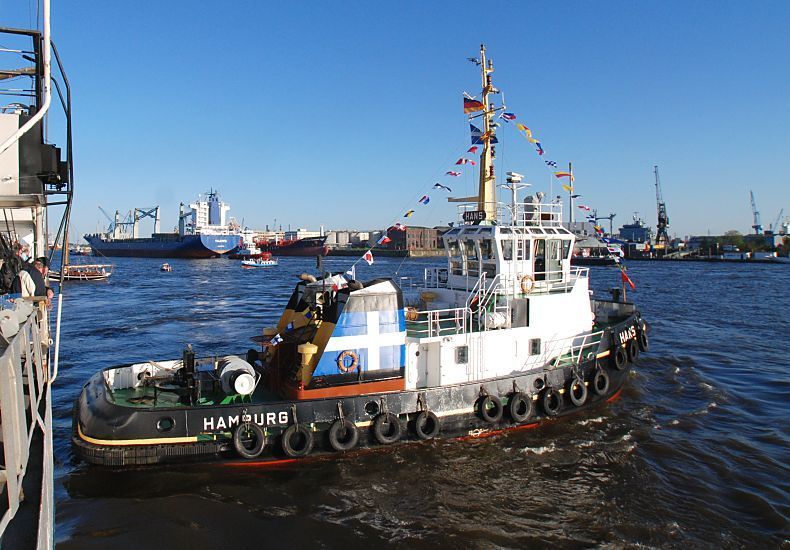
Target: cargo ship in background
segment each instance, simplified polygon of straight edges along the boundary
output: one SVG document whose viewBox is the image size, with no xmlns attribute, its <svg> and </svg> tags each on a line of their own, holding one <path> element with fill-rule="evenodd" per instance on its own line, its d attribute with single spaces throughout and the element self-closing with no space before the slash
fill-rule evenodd
<svg viewBox="0 0 790 550">
<path fill-rule="evenodd" d="M 84 236 L 94 255 L 131 257 L 180 258 L 193 259 L 219 257 L 239 250 L 242 244 L 242 238 L 239 226 L 232 217 L 226 221 L 226 215 L 230 208 L 227 204 L 221 201 L 216 191 L 210 191 L 204 196 L 199 196 L 197 201 L 189 204 L 190 211 L 185 212 L 183 202 L 180 206 L 178 232 L 168 233 L 160 233 L 159 207 L 147 208 L 134 208 L 125 221 L 121 221 L 119 211 L 115 212 L 115 219 L 105 233 L 90 234 Z M 145 217 L 154 217 L 154 230 L 151 237 L 138 237 L 138 222 Z M 131 236 L 125 229 L 132 226 Z"/>
<path fill-rule="evenodd" d="M 299 239 L 274 241 L 264 240 L 257 240 L 256 244 L 261 253 L 268 252 L 275 256 L 325 256 L 329 254 L 329 247 L 326 245 L 327 235 L 315 237 L 307 237 Z"/>
</svg>

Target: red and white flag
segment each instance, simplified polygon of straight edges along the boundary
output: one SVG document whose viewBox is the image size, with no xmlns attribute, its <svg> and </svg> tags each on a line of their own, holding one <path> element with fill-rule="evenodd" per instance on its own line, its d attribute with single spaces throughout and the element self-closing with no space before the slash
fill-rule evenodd
<svg viewBox="0 0 790 550">
<path fill-rule="evenodd" d="M 457 177 L 461 175 L 461 173 L 460 172 L 450 171 L 449 171 L 445 174 L 450 176 Z"/>
<path fill-rule="evenodd" d="M 392 241 L 391 240 L 385 233 L 377 242 L 377 244 L 381 245 L 382 244 L 386 244 Z"/>
<path fill-rule="evenodd" d="M 472 146 L 466 151 L 469 153 L 477 153 L 478 149 L 478 146 Z"/>
<path fill-rule="evenodd" d="M 465 158 L 459 158 L 457 162 L 454 164 L 458 165 L 462 165 L 469 164 L 476 165 L 475 161 Z"/>
<path fill-rule="evenodd" d="M 371 250 L 368 250 L 363 256 L 362 258 L 366 261 L 368 265 L 372 265 L 374 262 L 373 255 Z"/>
</svg>

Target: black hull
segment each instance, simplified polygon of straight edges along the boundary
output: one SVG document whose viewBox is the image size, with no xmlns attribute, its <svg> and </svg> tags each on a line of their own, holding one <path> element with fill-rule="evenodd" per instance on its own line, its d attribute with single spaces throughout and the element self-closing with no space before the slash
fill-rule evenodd
<svg viewBox="0 0 790 550">
<path fill-rule="evenodd" d="M 600 406 L 615 398 L 621 390 L 636 356 L 629 357 L 629 361 L 616 365 L 613 352 L 631 342 L 635 343 L 646 326 L 636 313 L 627 320 L 614 326 L 605 336 L 596 355 L 585 360 L 577 367 L 539 369 L 518 375 L 454 385 L 395 392 L 320 399 L 196 407 L 130 409 L 113 404 L 106 397 L 102 373 L 95 375 L 84 388 L 75 406 L 73 443 L 77 454 L 89 463 L 114 467 L 155 464 L 188 460 L 205 460 L 237 457 L 230 435 L 244 420 L 244 415 L 264 431 L 267 444 L 256 460 L 263 461 L 287 458 L 283 451 L 282 432 L 289 426 L 296 423 L 311 427 L 314 441 L 313 453 L 333 452 L 328 440 L 330 426 L 342 416 L 356 425 L 360 433 L 359 446 L 376 445 L 372 428 L 374 419 L 383 409 L 398 416 L 402 429 L 401 442 L 418 439 L 412 425 L 420 410 L 430 410 L 440 418 L 440 437 L 480 436 L 493 432 L 525 426 L 538 426 L 546 422 Z M 518 391 L 533 398 L 533 414 L 521 422 L 514 421 L 507 413 L 509 397 Z M 483 395 L 496 396 L 502 400 L 504 412 L 501 418 L 490 421 L 483 420 L 480 402 Z M 575 405 L 570 398 L 568 388 L 579 375 L 587 384 L 587 396 L 583 404 Z M 549 389 L 559 390 L 560 410 L 550 411 L 542 404 Z M 595 382 L 599 372 L 604 372 L 608 382 L 606 389 L 596 391 Z M 172 426 L 165 438 L 156 426 L 165 418 Z M 617 335 L 628 333 L 631 327 L 631 340 L 623 344 Z M 184 443 L 180 438 L 195 438 L 199 435 L 201 439 Z"/>
</svg>

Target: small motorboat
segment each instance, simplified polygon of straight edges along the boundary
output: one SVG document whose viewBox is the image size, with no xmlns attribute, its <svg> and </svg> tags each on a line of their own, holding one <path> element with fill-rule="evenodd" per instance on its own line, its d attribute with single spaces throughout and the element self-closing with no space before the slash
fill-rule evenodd
<svg viewBox="0 0 790 550">
<path fill-rule="evenodd" d="M 270 267 L 279 265 L 277 259 L 272 259 L 272 255 L 268 252 L 263 252 L 259 258 L 244 260 L 241 263 L 243 268 Z"/>
<path fill-rule="evenodd" d="M 160 271 L 167 272 L 172 272 L 173 270 L 172 266 L 168 263 L 161 264 Z"/>
</svg>

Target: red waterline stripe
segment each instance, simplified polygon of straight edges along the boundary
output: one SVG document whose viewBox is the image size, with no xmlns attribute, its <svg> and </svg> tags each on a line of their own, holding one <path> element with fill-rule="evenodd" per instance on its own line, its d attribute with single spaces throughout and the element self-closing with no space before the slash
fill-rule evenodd
<svg viewBox="0 0 790 550">
<path fill-rule="evenodd" d="M 619 390 L 612 396 L 608 399 L 607 398 L 607 403 L 610 403 L 618 399 L 619 398 L 622 391 L 622 388 Z"/>
</svg>

